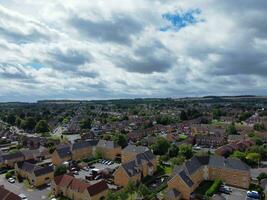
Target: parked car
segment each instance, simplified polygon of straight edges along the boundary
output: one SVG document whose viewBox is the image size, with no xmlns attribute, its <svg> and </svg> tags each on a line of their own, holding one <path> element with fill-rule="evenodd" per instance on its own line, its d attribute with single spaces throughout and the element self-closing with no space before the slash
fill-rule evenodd
<svg viewBox="0 0 267 200">
<path fill-rule="evenodd" d="M 219 189 L 219 191 L 220 193 L 229 194 L 232 192 L 223 186 L 222 185 Z"/>
<path fill-rule="evenodd" d="M 247 191 L 247 197 L 255 199 L 260 199 L 261 198 L 259 193 L 256 191 Z"/>
<path fill-rule="evenodd" d="M 21 199 L 22 200 L 28 200 L 27 196 L 24 194 L 20 194 L 19 196 Z"/>
<path fill-rule="evenodd" d="M 79 175 L 79 173 L 80 172 L 76 171 L 71 172 L 75 175 Z"/>
<path fill-rule="evenodd" d="M 83 167 L 83 170 L 88 172 L 89 170 L 89 168 L 87 167 Z"/>
<path fill-rule="evenodd" d="M 15 179 L 13 178 L 8 178 L 8 182 L 13 183 L 15 183 Z"/>
<path fill-rule="evenodd" d="M 3 174 L 7 172 L 9 170 L 5 169 L 0 169 L 0 174 Z"/>
</svg>

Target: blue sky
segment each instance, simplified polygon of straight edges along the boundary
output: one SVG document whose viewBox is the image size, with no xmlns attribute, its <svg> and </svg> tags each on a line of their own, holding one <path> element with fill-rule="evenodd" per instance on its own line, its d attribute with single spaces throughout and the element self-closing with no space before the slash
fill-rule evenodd
<svg viewBox="0 0 267 200">
<path fill-rule="evenodd" d="M 159 30 L 164 31 L 170 31 L 168 30 L 178 31 L 181 29 L 191 25 L 194 25 L 199 22 L 204 21 L 197 18 L 201 14 L 201 10 L 199 9 L 191 9 L 193 10 L 183 11 L 177 11 L 173 13 L 166 13 L 162 15 L 163 19 L 169 21 L 170 23 L 170 25 L 163 27 Z"/>
<path fill-rule="evenodd" d="M 267 2 L 263 0 L 254 1 L 250 0 L 223 1 L 209 0 L 196 1 L 192 0 L 124 0 L 123 4 L 118 0 L 79 1 L 75 0 L 64 1 L 58 0 L 50 0 L 42 1 L 30 0 L 24 1 L 12 0 L 6 1 L 0 0 L 0 101 L 34 101 L 42 99 L 100 99 L 149 97 L 182 97 L 189 96 L 250 94 L 265 95 L 267 91 L 267 29 L 266 25 L 267 11 Z"/>
</svg>

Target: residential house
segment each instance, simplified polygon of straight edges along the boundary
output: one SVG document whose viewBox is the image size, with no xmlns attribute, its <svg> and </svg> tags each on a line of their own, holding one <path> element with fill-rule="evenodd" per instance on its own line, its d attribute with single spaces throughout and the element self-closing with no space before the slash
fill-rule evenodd
<svg viewBox="0 0 267 200">
<path fill-rule="evenodd" d="M 61 145 L 53 152 L 52 157 L 52 162 L 56 165 L 62 164 L 65 161 L 74 160 L 78 160 L 90 157 L 94 155 L 96 144 L 99 142 L 96 140 L 87 140 L 85 141 L 79 141 L 72 144 L 73 145 L 67 144 Z"/>
<path fill-rule="evenodd" d="M 237 150 L 240 151 L 244 152 L 245 151 L 254 144 L 254 142 L 250 140 L 242 140 L 238 142 L 235 142 L 228 144 L 222 146 L 216 149 L 215 152 L 216 155 L 224 156 L 228 156 L 233 152 Z"/>
<path fill-rule="evenodd" d="M 93 140 L 89 140 L 87 141 L 81 141 L 77 142 L 72 145 L 72 159 L 74 160 L 78 160 L 90 157 L 91 156 L 93 156 L 94 152 L 94 146 L 96 146 L 96 142 Z"/>
<path fill-rule="evenodd" d="M 50 182 L 53 180 L 54 174 L 54 170 L 52 166 L 38 166 L 35 162 L 31 161 L 20 161 L 22 162 L 17 162 L 15 165 L 15 170 L 17 175 L 19 175 L 23 178 L 27 179 L 32 186 L 38 187 L 46 184 Z"/>
<path fill-rule="evenodd" d="M 147 151 L 149 151 L 149 149 L 148 148 L 144 146 L 129 145 L 125 147 L 121 152 L 121 161 L 122 163 L 126 163 L 130 161 L 135 159 L 138 154 L 141 154 Z"/>
<path fill-rule="evenodd" d="M 221 156 L 204 156 L 202 157 L 194 157 L 183 164 L 174 168 L 173 173 L 168 183 L 168 190 L 174 189 L 178 192 L 180 192 L 183 199 L 190 199 L 192 196 L 194 191 L 199 185 L 202 181 L 206 180 L 210 180 L 221 179 L 225 184 L 230 185 L 237 187 L 244 188 L 248 188 L 250 183 L 250 169 L 245 163 L 238 159 L 234 158 L 225 158 Z M 180 198 L 175 199 L 181 199 Z"/>
<path fill-rule="evenodd" d="M 70 161 L 72 158 L 72 154 L 70 145 L 66 144 L 58 146 L 54 152 L 53 152 L 52 156 L 52 160 L 53 164 L 57 166 L 61 164 L 66 161 Z"/>
<path fill-rule="evenodd" d="M 12 153 L 6 153 L 0 154 L 0 166 L 7 167 L 14 167 L 15 163 L 21 161 L 23 161 L 25 158 L 23 154 L 19 151 L 18 152 Z"/>
<path fill-rule="evenodd" d="M 123 158 L 125 162 L 115 171 L 114 176 L 114 183 L 117 185 L 121 186 L 125 186 L 131 181 L 135 183 L 138 183 L 144 177 L 148 176 L 148 175 L 152 176 L 156 170 L 157 166 L 157 162 L 156 157 L 150 150 L 145 150 L 145 148 L 144 147 L 140 148 L 140 147 L 135 148 L 131 146 L 130 147 L 126 147 L 128 150 L 124 152 Z M 142 153 L 138 153 L 127 151 L 132 149 L 136 149 L 136 151 L 142 151 Z M 132 158 L 132 156 L 134 157 L 132 160 L 128 161 L 128 159 Z M 127 153 L 130 152 L 129 154 Z"/>
<path fill-rule="evenodd" d="M 207 134 L 196 134 L 195 137 L 195 143 L 198 145 L 202 146 L 206 146 L 210 147 L 211 146 L 215 147 L 225 145 L 223 144 L 227 141 L 226 140 L 224 132 L 220 131 L 215 131 L 217 132 L 211 132 Z"/>
<path fill-rule="evenodd" d="M 5 189 L 3 185 L 0 185 L 0 200 L 21 200 L 21 197 L 20 197 L 14 193 L 6 189 Z"/>
<path fill-rule="evenodd" d="M 56 176 L 53 181 L 52 184 L 53 191 L 56 196 L 63 196 L 69 198 L 73 200 L 85 200 L 83 199 L 92 200 L 99 200 L 103 199 L 107 196 L 108 192 L 108 186 L 105 181 L 101 181 L 92 185 L 88 183 L 69 175 L 63 175 L 59 176 Z"/>
<path fill-rule="evenodd" d="M 121 147 L 113 141 L 101 140 L 100 139 L 96 147 L 96 152 L 101 152 L 103 158 L 106 159 L 111 160 L 115 160 L 115 159 L 120 157 L 121 155 Z"/>
</svg>

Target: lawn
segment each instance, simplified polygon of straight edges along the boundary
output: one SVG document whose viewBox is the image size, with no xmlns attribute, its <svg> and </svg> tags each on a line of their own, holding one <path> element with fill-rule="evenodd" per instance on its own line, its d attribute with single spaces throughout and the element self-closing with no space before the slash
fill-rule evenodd
<svg viewBox="0 0 267 200">
<path fill-rule="evenodd" d="M 196 194 L 205 195 L 206 191 L 210 188 L 213 183 L 213 181 L 203 181 L 195 191 Z"/>
<path fill-rule="evenodd" d="M 164 169 L 164 173 L 168 175 L 171 175 L 172 172 L 172 168 L 170 167 L 165 166 Z"/>
<path fill-rule="evenodd" d="M 179 140 L 184 140 L 188 138 L 188 136 L 183 134 L 179 134 Z"/>
</svg>

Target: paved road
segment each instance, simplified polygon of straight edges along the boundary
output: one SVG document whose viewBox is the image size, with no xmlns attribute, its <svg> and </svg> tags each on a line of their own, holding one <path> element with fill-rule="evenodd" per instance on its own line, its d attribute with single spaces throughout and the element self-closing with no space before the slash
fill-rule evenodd
<svg viewBox="0 0 267 200">
<path fill-rule="evenodd" d="M 256 179 L 259 174 L 263 172 L 266 173 L 267 173 L 267 167 L 263 168 L 255 168 L 250 170 L 252 179 Z"/>
<path fill-rule="evenodd" d="M 24 187 L 22 183 L 18 183 L 18 182 L 12 184 L 7 181 L 4 176 L 5 175 L 0 175 L 0 185 L 4 185 L 5 188 L 10 191 L 18 195 L 22 193 L 26 195 L 27 196 L 29 200 L 33 200 L 48 199 L 48 194 L 49 194 L 51 190 L 50 186 L 49 188 L 39 189 L 28 189 Z"/>
<path fill-rule="evenodd" d="M 245 200 L 246 198 L 246 190 L 241 189 L 232 187 L 229 187 L 233 190 L 232 191 L 230 195 L 226 194 L 222 194 L 223 198 L 224 196 L 226 200 Z"/>
</svg>

